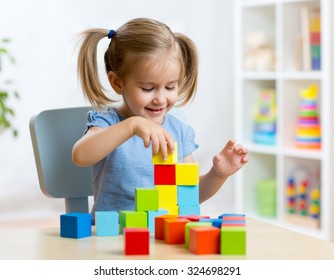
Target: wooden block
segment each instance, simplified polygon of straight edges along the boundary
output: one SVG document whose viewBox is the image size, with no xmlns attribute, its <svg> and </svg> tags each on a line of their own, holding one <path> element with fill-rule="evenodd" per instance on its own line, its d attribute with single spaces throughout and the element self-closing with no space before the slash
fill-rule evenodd
<svg viewBox="0 0 334 280">
<path fill-rule="evenodd" d="M 135 210 L 138 211 L 155 211 L 159 209 L 159 193 L 157 189 L 155 188 L 136 188 L 135 191 Z"/>
<path fill-rule="evenodd" d="M 199 164 L 197 163 L 177 163 L 176 166 L 176 185 L 198 185 L 199 183 Z"/>
<path fill-rule="evenodd" d="M 157 155 L 153 155 L 152 158 L 152 162 L 155 166 L 156 164 L 160 165 L 165 164 L 172 165 L 177 163 L 178 159 L 178 147 L 176 141 L 174 144 L 174 152 L 172 153 L 168 153 L 167 159 L 165 161 L 162 159 L 162 155 L 160 151 L 159 152 Z"/>
<path fill-rule="evenodd" d="M 245 220 L 228 220 L 222 219 L 221 227 L 224 226 L 245 226 Z"/>
<path fill-rule="evenodd" d="M 163 208 L 166 209 L 168 212 L 168 214 L 173 215 L 174 215 L 178 216 L 179 214 L 179 206 L 175 205 L 168 205 Z"/>
<path fill-rule="evenodd" d="M 245 217 L 243 216 L 234 216 L 236 217 L 232 216 L 223 216 L 222 219 L 224 221 L 245 221 Z"/>
<path fill-rule="evenodd" d="M 219 254 L 220 252 L 220 229 L 212 226 L 210 227 L 194 227 L 190 228 L 189 233 L 189 251 L 195 254 Z"/>
<path fill-rule="evenodd" d="M 159 216 L 168 214 L 168 211 L 164 209 L 160 209 L 157 211 L 147 211 L 148 219 L 148 226 L 150 234 L 155 232 L 155 218 Z"/>
<path fill-rule="evenodd" d="M 188 186 L 184 186 L 178 185 L 177 188 L 177 196 L 178 204 L 179 206 L 190 205 L 199 205 L 199 187 L 198 185 Z"/>
<path fill-rule="evenodd" d="M 178 206 L 179 209 L 178 212 L 179 215 L 192 215 L 190 214 L 196 215 L 200 215 L 200 206 L 198 205 L 184 205 L 182 206 Z"/>
<path fill-rule="evenodd" d="M 179 218 L 185 218 L 191 221 L 195 222 L 199 222 L 200 219 L 209 219 L 210 217 L 211 216 L 206 216 L 196 215 L 190 214 L 192 215 L 179 215 Z"/>
<path fill-rule="evenodd" d="M 164 239 L 167 244 L 184 244 L 185 242 L 185 226 L 189 221 L 190 220 L 179 218 L 177 219 L 165 219 L 164 222 Z"/>
<path fill-rule="evenodd" d="M 91 214 L 86 213 L 72 212 L 73 213 L 62 214 L 60 217 L 60 236 L 62 237 L 73 238 L 77 238 L 77 239 L 91 236 L 92 235 L 91 228 L 92 219 Z"/>
<path fill-rule="evenodd" d="M 211 222 L 214 227 L 220 228 L 222 223 L 222 219 L 210 218 L 202 218 L 204 219 L 200 219 L 199 222 Z"/>
<path fill-rule="evenodd" d="M 167 219 L 177 219 L 177 215 L 173 215 L 167 214 L 169 215 L 162 215 L 155 218 L 155 239 L 158 240 L 164 240 L 164 220 Z"/>
<path fill-rule="evenodd" d="M 143 212 L 127 210 L 122 210 L 124 211 L 119 211 L 120 227 L 120 233 L 123 233 L 124 228 L 147 228 L 147 212 Z"/>
<path fill-rule="evenodd" d="M 176 185 L 176 169 L 175 165 L 169 165 L 165 164 L 163 165 L 154 165 L 154 185 Z"/>
<path fill-rule="evenodd" d="M 211 227 L 212 225 L 212 223 L 208 222 L 188 222 L 185 227 L 185 246 L 188 250 L 189 248 L 189 232 L 190 228 L 197 227 Z"/>
<path fill-rule="evenodd" d="M 124 249 L 125 255 L 148 255 L 149 253 L 149 230 L 146 228 L 125 228 L 124 231 Z"/>
<path fill-rule="evenodd" d="M 222 214 L 218 217 L 221 219 L 245 219 L 245 214 L 237 214 L 229 213 L 226 213 Z"/>
<path fill-rule="evenodd" d="M 95 214 L 95 220 L 96 236 L 115 236 L 119 235 L 119 216 L 117 211 L 96 211 Z"/>
<path fill-rule="evenodd" d="M 175 208 L 176 205 L 177 207 L 177 186 L 175 185 L 157 185 L 156 188 L 158 190 L 159 202 L 159 208 L 167 209 L 169 206 L 173 206 Z"/>
<path fill-rule="evenodd" d="M 221 235 L 220 253 L 223 255 L 245 255 L 246 253 L 246 228 L 244 227 L 232 227 L 225 226 L 221 227 Z"/>
</svg>

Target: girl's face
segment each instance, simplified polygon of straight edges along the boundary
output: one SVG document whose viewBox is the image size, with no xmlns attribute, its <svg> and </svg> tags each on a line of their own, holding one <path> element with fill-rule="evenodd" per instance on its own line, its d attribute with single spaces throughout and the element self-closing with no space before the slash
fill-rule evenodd
<svg viewBox="0 0 334 280">
<path fill-rule="evenodd" d="M 124 103 L 120 110 L 126 116 L 140 116 L 149 119 L 158 124 L 162 124 L 167 113 L 175 104 L 178 96 L 180 71 L 180 61 L 176 58 L 163 54 L 160 56 L 157 55 L 152 58 L 140 61 L 135 67 L 133 71 L 122 84 L 122 92 Z"/>
</svg>

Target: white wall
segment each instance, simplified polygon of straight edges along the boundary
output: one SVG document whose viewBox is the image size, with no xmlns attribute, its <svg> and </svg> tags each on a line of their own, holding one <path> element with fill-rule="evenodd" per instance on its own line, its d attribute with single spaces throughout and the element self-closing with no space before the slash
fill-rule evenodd
<svg viewBox="0 0 334 280">
<path fill-rule="evenodd" d="M 0 0 L 0 38 L 9 36 L 12 40 L 11 49 L 17 60 L 16 66 L 5 65 L 15 81 L 15 85 L 21 96 L 21 100 L 11 102 L 16 111 L 15 124 L 19 130 L 19 137 L 14 140 L 8 131 L 0 135 L 0 221 L 53 215 L 57 215 L 63 211 L 63 201 L 44 197 L 39 188 L 28 125 L 31 116 L 42 110 L 53 108 L 79 106 L 87 104 L 83 98 L 77 82 L 76 71 L 76 47 L 78 33 L 89 27 L 99 27 L 116 29 L 129 19 L 136 17 L 150 17 L 163 21 L 175 31 L 183 32 L 192 38 L 198 46 L 200 57 L 199 87 L 195 101 L 185 109 L 189 123 L 194 127 L 200 148 L 194 155 L 196 161 L 200 163 L 202 173 L 210 169 L 212 156 L 220 150 L 228 139 L 233 136 L 233 115 L 232 109 L 233 93 L 232 82 L 233 62 L 232 29 L 233 31 L 232 8 L 233 1 L 209 0 L 205 1 L 197 0 L 120 0 L 73 0 L 69 1 L 63 0 L 37 1 Z M 202 206 L 202 213 L 212 215 L 233 210 L 233 178 L 231 178 L 216 196 Z"/>
</svg>

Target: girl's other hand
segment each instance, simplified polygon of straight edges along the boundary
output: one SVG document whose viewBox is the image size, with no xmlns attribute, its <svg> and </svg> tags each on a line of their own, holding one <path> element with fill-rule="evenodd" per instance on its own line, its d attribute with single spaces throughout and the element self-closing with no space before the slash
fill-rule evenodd
<svg viewBox="0 0 334 280">
<path fill-rule="evenodd" d="M 247 153 L 248 155 L 248 150 L 239 144 L 235 144 L 234 140 L 229 140 L 225 146 L 220 153 L 214 156 L 213 161 L 213 167 L 215 172 L 219 177 L 226 178 L 238 171 L 245 164 L 248 162 Z"/>
</svg>

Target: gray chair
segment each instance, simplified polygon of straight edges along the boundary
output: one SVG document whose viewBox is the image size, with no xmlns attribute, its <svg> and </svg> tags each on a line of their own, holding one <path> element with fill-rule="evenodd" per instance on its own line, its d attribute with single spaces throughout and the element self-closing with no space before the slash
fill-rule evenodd
<svg viewBox="0 0 334 280">
<path fill-rule="evenodd" d="M 89 167 L 85 168 L 77 167 L 72 161 L 72 147 L 77 140 L 82 137 L 85 128 L 86 120 L 86 114 L 92 107 L 79 107 L 77 108 L 69 108 L 49 110 L 43 111 L 31 118 L 29 126 L 39 181 L 40 187 L 42 191 L 46 196 L 54 198 L 65 198 L 65 209 L 66 213 L 73 212 L 89 212 L 89 202 L 88 197 L 93 194 L 91 173 Z"/>
<path fill-rule="evenodd" d="M 40 187 L 42 191 L 46 196 L 54 198 L 65 198 L 65 209 L 66 213 L 73 212 L 82 212 L 89 213 L 89 208 L 88 197 L 93 194 L 91 172 L 89 167 L 86 168 L 78 167 L 72 162 L 72 148 L 75 142 L 82 137 L 86 122 L 86 113 L 93 108 L 89 107 L 72 108 L 56 109 L 43 111 L 30 119 L 30 131 L 34 154 L 38 175 Z M 174 108 L 170 113 L 175 116 L 184 121 L 186 120 L 184 112 L 178 108 Z"/>
</svg>

